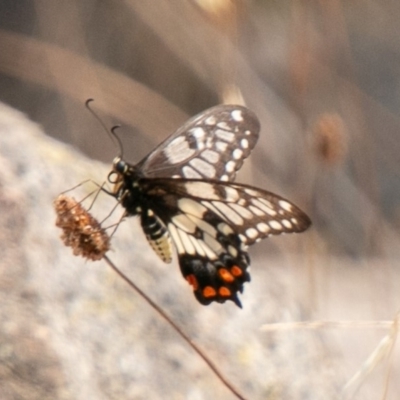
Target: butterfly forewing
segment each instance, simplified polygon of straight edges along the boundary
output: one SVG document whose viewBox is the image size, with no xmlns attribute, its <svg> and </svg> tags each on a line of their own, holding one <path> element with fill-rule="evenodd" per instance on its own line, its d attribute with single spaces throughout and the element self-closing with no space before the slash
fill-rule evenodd
<svg viewBox="0 0 400 400">
<path fill-rule="evenodd" d="M 251 111 L 244 107 L 236 105 L 221 105 L 210 109 L 194 117 L 163 142 L 137 165 L 145 177 L 161 177 L 189 179 L 210 179 L 226 181 L 233 181 L 237 170 L 241 168 L 243 161 L 250 153 L 257 141 L 260 127 L 258 119 Z"/>
</svg>

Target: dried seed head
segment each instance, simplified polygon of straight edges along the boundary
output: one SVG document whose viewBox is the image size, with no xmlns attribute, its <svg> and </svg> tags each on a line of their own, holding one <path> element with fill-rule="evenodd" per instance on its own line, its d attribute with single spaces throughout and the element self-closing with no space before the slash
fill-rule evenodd
<svg viewBox="0 0 400 400">
<path fill-rule="evenodd" d="M 337 114 L 322 114 L 315 124 L 313 130 L 314 147 L 315 151 L 322 161 L 330 165 L 337 164 L 344 159 L 347 149 L 347 141 L 344 124 L 342 118 Z"/>
<path fill-rule="evenodd" d="M 110 247 L 110 239 L 108 235 L 97 220 L 73 198 L 63 195 L 59 195 L 54 202 L 54 207 L 57 215 L 56 226 L 61 228 L 63 231 L 61 238 L 66 246 L 72 247 L 74 255 L 80 255 L 93 261 L 101 259 Z"/>
</svg>

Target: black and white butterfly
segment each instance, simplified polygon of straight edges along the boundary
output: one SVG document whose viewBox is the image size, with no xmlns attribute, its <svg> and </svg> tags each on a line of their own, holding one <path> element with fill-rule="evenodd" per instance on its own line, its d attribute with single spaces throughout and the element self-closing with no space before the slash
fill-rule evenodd
<svg viewBox="0 0 400 400">
<path fill-rule="evenodd" d="M 172 262 L 173 244 L 176 249 L 182 274 L 192 287 L 196 298 L 203 306 L 215 301 L 221 303 L 231 299 L 241 308 L 238 292 L 243 292 L 243 284 L 251 279 L 247 269 L 250 262 L 246 247 L 271 235 L 304 231 L 312 224 L 307 215 L 292 203 L 275 194 L 243 184 L 233 183 L 236 173 L 257 142 L 260 125 L 256 116 L 245 107 L 234 105 L 218 105 L 195 116 L 153 150 L 149 155 L 136 165 L 129 164 L 119 156 L 114 159 L 108 180 L 115 185 L 112 193 L 125 209 L 125 216 L 138 216 L 145 234 L 152 248 L 165 263 Z"/>
</svg>

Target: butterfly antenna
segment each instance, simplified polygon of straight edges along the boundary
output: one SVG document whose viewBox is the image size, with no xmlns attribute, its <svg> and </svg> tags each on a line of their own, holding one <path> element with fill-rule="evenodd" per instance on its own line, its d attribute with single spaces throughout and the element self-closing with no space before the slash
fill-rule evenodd
<svg viewBox="0 0 400 400">
<path fill-rule="evenodd" d="M 119 155 L 122 160 L 123 157 L 123 148 L 122 143 L 120 138 L 115 132 L 117 129 L 121 127 L 121 125 L 116 125 L 112 127 L 110 131 L 115 140 L 117 141 L 119 149 Z"/>
<path fill-rule="evenodd" d="M 109 130 L 103 121 L 93 109 L 92 109 L 90 104 L 95 100 L 91 98 L 90 97 L 87 101 L 86 99 L 85 105 L 86 107 L 89 111 L 100 124 L 107 133 L 108 137 L 109 135 L 115 144 L 116 143 L 119 148 L 120 157 L 122 158 L 122 143 L 119 137 L 115 134 L 115 129 L 121 126 L 117 125 L 113 127 Z"/>
</svg>

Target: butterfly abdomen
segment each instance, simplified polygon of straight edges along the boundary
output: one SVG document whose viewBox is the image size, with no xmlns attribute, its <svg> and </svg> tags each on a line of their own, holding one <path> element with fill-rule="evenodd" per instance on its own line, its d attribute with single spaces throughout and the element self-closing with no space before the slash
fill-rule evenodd
<svg viewBox="0 0 400 400">
<path fill-rule="evenodd" d="M 164 262 L 169 263 L 172 261 L 172 249 L 170 236 L 168 231 L 166 227 L 159 217 L 150 209 L 148 209 L 141 212 L 141 224 L 146 237 L 149 243 L 155 252 Z"/>
</svg>

